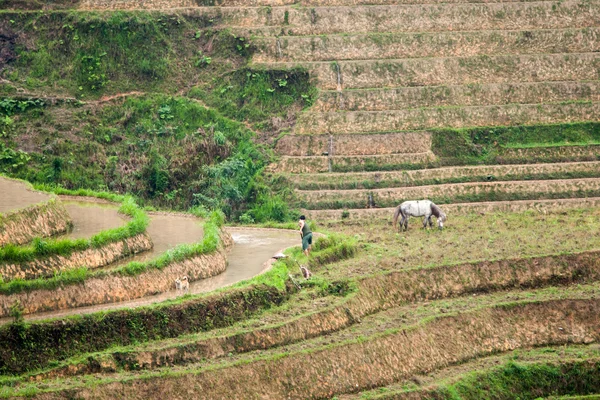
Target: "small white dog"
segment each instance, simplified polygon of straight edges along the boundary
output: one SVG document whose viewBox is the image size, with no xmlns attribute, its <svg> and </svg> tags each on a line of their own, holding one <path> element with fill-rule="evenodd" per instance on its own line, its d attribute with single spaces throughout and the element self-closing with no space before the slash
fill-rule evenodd
<svg viewBox="0 0 600 400">
<path fill-rule="evenodd" d="M 179 278 L 175 280 L 175 285 L 177 290 L 180 291 L 184 291 L 187 293 L 189 290 L 189 283 L 188 278 L 187 276 L 183 276 L 181 279 L 181 281 Z"/>
</svg>

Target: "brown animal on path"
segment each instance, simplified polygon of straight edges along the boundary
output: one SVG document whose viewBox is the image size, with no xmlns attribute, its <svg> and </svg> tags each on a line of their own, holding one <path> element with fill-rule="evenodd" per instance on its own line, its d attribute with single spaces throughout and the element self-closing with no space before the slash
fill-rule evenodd
<svg viewBox="0 0 600 400">
<path fill-rule="evenodd" d="M 189 290 L 189 283 L 188 278 L 187 276 L 183 276 L 181 279 L 181 281 L 179 278 L 175 280 L 175 285 L 177 290 L 180 291 L 184 291 L 187 293 Z"/>
</svg>

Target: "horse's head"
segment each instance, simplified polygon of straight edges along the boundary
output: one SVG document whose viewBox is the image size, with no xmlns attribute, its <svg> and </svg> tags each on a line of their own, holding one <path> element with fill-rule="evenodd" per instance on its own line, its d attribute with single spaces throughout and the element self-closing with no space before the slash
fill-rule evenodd
<svg viewBox="0 0 600 400">
<path fill-rule="evenodd" d="M 447 217 L 445 213 L 441 212 L 438 218 L 437 219 L 439 229 L 442 230 L 443 228 L 444 223 L 447 219 Z"/>
</svg>

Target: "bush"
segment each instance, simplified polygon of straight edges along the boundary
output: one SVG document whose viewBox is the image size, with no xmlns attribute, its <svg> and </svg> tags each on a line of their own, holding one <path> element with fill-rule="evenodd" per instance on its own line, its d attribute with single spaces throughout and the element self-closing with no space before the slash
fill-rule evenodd
<svg viewBox="0 0 600 400">
<path fill-rule="evenodd" d="M 282 222 L 289 220 L 290 216 L 290 211 L 286 202 L 278 195 L 269 195 L 265 194 L 260 196 L 256 204 L 248 213 L 256 222 L 265 222 L 269 221 Z"/>
</svg>

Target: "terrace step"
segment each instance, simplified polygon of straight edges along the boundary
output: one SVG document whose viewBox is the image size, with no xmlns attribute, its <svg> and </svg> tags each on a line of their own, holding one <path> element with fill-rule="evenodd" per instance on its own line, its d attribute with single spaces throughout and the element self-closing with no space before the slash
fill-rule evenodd
<svg viewBox="0 0 600 400">
<path fill-rule="evenodd" d="M 209 6 L 234 7 L 249 7 L 268 6 L 272 7 L 297 5 L 306 6 L 346 6 L 350 2 L 346 0 L 234 0 L 154 0 L 150 1 L 146 0 L 81 0 L 76 8 L 82 10 L 121 10 L 142 9 L 163 10 L 182 8 L 193 8 Z M 461 3 L 477 3 L 500 2 L 500 0 L 352 0 L 351 3 L 355 5 L 394 5 L 398 4 Z M 532 1 L 534 0 L 505 0 L 502 2 L 511 2 Z M 43 6 L 47 8 L 53 6 L 50 3 Z"/>
<path fill-rule="evenodd" d="M 322 91 L 309 112 L 354 111 L 381 111 L 412 108 L 454 106 L 478 106 L 519 104 L 552 103 L 568 101 L 600 101 L 600 83 L 596 81 L 583 82 L 571 81 L 557 81 L 553 82 L 544 82 L 481 84 L 450 86 L 405 87 L 386 89 L 363 89 L 336 91 Z"/>
<path fill-rule="evenodd" d="M 356 340 L 356 332 L 345 332 L 286 346 L 285 353 L 276 349 L 230 357 L 231 362 L 216 360 L 193 364 L 176 370 L 174 375 L 170 369 L 120 373 L 112 383 L 106 374 L 91 375 L 85 382 L 79 377 L 48 383 L 45 388 L 59 393 L 50 394 L 49 398 L 63 397 L 68 393 L 74 397 L 89 398 L 157 398 L 156 393 L 182 394 L 177 397 L 206 398 L 240 398 L 245 393 L 253 393 L 260 397 L 285 398 L 325 398 L 334 393 L 350 393 L 372 387 L 374 378 L 382 385 L 390 384 L 426 371 L 436 370 L 503 351 L 554 344 L 586 344 L 597 340 L 599 323 L 597 315 L 600 302 L 587 293 L 565 296 L 561 292 L 552 298 L 536 298 L 509 304 L 487 304 L 479 308 L 468 308 L 464 313 L 424 313 L 431 317 L 417 324 L 403 323 L 405 308 L 399 307 L 386 313 L 384 319 L 379 318 L 361 323 L 356 330 L 362 334 L 360 342 Z M 312 371 L 306 371 L 306 363 L 311 363 L 323 374 L 316 385 Z M 256 379 L 268 375 L 271 379 Z"/>
<path fill-rule="evenodd" d="M 323 155 L 340 156 L 357 155 L 423 153 L 430 151 L 431 147 L 431 134 L 427 132 L 399 132 L 401 133 L 336 135 L 288 135 L 278 140 L 275 149 L 279 155 L 290 156 L 306 156 Z"/>
<path fill-rule="evenodd" d="M 575 0 L 568 0 L 560 3 L 548 2 L 453 4 L 393 5 L 373 6 L 307 7 L 243 8 L 219 8 L 219 13 L 215 18 L 238 34 L 251 36 L 318 35 L 342 33 L 411 32 L 467 31 L 478 30 L 507 30 L 552 29 L 594 27 L 600 26 L 600 8 L 593 2 L 585 3 Z M 202 12 L 214 12 L 214 9 L 207 8 Z"/>
<path fill-rule="evenodd" d="M 575 177 L 600 177 L 600 162 L 585 162 L 534 164 L 500 165 L 468 166 L 447 167 L 416 170 L 365 172 L 348 173 L 290 174 L 285 177 L 297 188 L 302 190 L 368 189 L 390 187 L 407 187 L 447 183 L 470 182 L 476 181 L 481 182 L 501 180 L 529 180 L 554 179 L 568 175 Z"/>
<path fill-rule="evenodd" d="M 307 156 L 303 157 L 285 156 L 281 157 L 277 163 L 271 164 L 270 168 L 271 172 L 306 173 L 331 172 L 330 170 L 350 168 L 374 169 L 380 166 L 389 165 L 401 166 L 411 164 L 420 164 L 430 162 L 434 160 L 435 156 L 431 151 L 419 153 L 395 154 L 372 155 L 362 156 L 335 156 L 331 157 L 323 156 Z"/>
<path fill-rule="evenodd" d="M 460 365 L 452 366 L 407 380 L 403 380 L 388 386 L 380 387 L 361 392 L 336 396 L 340 400 L 351 400 L 376 399 L 380 400 L 407 399 L 415 400 L 435 398 L 436 394 L 444 391 L 448 386 L 461 382 L 468 382 L 471 377 L 470 372 L 476 372 L 480 376 L 484 377 L 500 373 L 515 362 L 531 371 L 535 368 L 548 369 L 559 367 L 563 375 L 569 371 L 577 370 L 577 376 L 584 376 L 600 368 L 600 355 L 595 344 L 581 345 L 554 347 L 544 347 L 540 349 L 522 350 L 472 360 Z M 568 400 L 600 400 L 600 395 L 566 396 L 562 397 L 557 393 L 572 392 L 573 385 L 565 386 L 560 382 L 554 381 L 552 385 L 552 397 L 545 398 Z M 538 396 L 547 392 L 548 385 L 543 382 L 539 382 L 539 386 L 534 389 Z M 465 397 L 469 396 L 468 390 L 469 384 L 462 386 L 466 392 L 461 392 Z M 575 392 L 588 393 L 591 388 L 586 388 Z"/>
<path fill-rule="evenodd" d="M 594 144 L 586 145 L 574 145 L 539 147 L 509 148 L 503 149 L 501 154 L 496 158 L 498 163 L 512 163 L 551 162 L 578 161 L 593 161 L 600 160 L 600 145 Z"/>
<path fill-rule="evenodd" d="M 596 196 L 600 195 L 600 178 L 583 178 L 579 179 L 566 179 L 527 181 L 471 182 L 467 183 L 434 185 L 411 187 L 386 188 L 382 189 L 330 190 L 310 191 L 296 190 L 297 197 L 307 209 L 355 208 L 372 206 L 389 207 L 396 205 L 400 202 L 409 199 L 429 199 L 440 204 L 470 201 L 529 199 L 567 198 Z"/>
<path fill-rule="evenodd" d="M 352 35 L 270 37 L 258 37 L 251 40 L 257 48 L 257 52 L 253 55 L 253 62 L 337 61 L 348 60 L 412 58 L 431 57 L 465 57 L 485 54 L 504 55 L 511 54 L 591 52 L 600 50 L 600 28 L 586 28 L 582 29 L 564 29 L 542 30 L 446 32 L 418 33 L 375 33 Z"/>
<path fill-rule="evenodd" d="M 382 111 L 364 111 L 330 112 L 323 113 L 315 112 L 308 112 L 301 114 L 295 127 L 295 133 L 301 135 L 319 134 L 326 132 L 333 134 L 344 134 L 446 128 L 480 127 L 487 126 L 509 126 L 527 124 L 547 124 L 595 120 L 600 113 L 600 102 L 577 102 L 573 103 L 543 104 L 517 104 L 482 106 L 428 108 Z"/>
<path fill-rule="evenodd" d="M 343 302 L 331 307 L 323 307 L 317 312 L 290 319 L 280 315 L 276 323 L 264 328 L 231 334 L 231 330 L 223 336 L 219 335 L 208 337 L 202 334 L 175 340 L 171 339 L 157 341 L 148 346 L 130 347 L 124 353 L 122 349 L 112 354 L 108 353 L 92 358 L 100 363 L 103 372 L 108 373 L 119 369 L 119 361 L 125 357 L 129 360 L 135 361 L 139 369 L 151 370 L 166 367 L 196 363 L 205 360 L 212 363 L 217 359 L 232 353 L 245 353 L 258 349 L 271 351 L 285 343 L 297 346 L 300 339 L 309 340 L 313 346 L 324 340 L 318 337 L 325 334 L 331 334 L 338 338 L 348 337 L 349 331 L 344 329 L 354 324 L 354 330 L 369 331 L 374 328 L 382 330 L 382 323 L 388 326 L 396 324 L 401 325 L 416 323 L 423 318 L 440 314 L 439 308 L 420 304 L 415 304 L 394 308 L 371 315 L 354 311 L 360 318 L 365 317 L 359 326 L 352 321 L 343 321 L 339 314 L 353 307 L 352 303 Z M 449 313 L 459 308 L 462 312 L 478 307 L 506 301 L 523 294 L 517 291 L 510 291 L 489 294 L 478 298 L 475 305 L 469 298 L 444 299 L 444 310 Z M 83 359 L 81 363 L 64 366 L 62 370 L 36 376 L 36 380 L 45 375 L 49 377 L 65 375 L 70 376 L 77 375 L 89 369 L 89 359 Z M 550 298 L 560 295 L 547 289 L 527 292 L 529 298 Z M 413 270 L 402 275 L 414 284 L 416 280 L 424 280 L 428 278 L 422 276 L 418 279 L 419 272 Z M 580 287 L 578 295 L 589 297 L 593 291 L 593 285 L 587 284 Z M 476 266 L 463 263 L 463 268 L 468 271 Z M 268 335 L 276 339 L 267 342 L 261 339 Z M 244 346 L 232 346 L 233 339 Z M 185 350 L 185 354 L 172 354 L 178 350 Z M 324 319 L 329 318 L 333 323 L 323 324 Z M 591 276 L 587 282 L 591 283 L 597 281 Z M 450 274 L 441 267 L 439 273 Z M 404 315 L 401 320 L 395 320 L 398 315 Z M 506 285 L 499 283 L 496 290 Z"/>
<path fill-rule="evenodd" d="M 520 82 L 575 81 L 598 80 L 600 65 L 600 53 L 569 53 L 563 54 L 459 57 L 387 60 L 344 61 L 334 63 L 324 62 L 288 63 L 274 63 L 254 64 L 258 69 L 263 67 L 277 69 L 299 67 L 305 68 L 317 78 L 317 86 L 323 90 L 360 89 L 394 87 L 515 83 Z"/>
<path fill-rule="evenodd" d="M 550 199 L 530 200 L 495 201 L 464 203 L 444 204 L 442 207 L 445 213 L 449 215 L 465 215 L 473 213 L 506 212 L 514 213 L 530 210 L 534 210 L 541 213 L 546 213 L 555 210 L 561 210 L 577 208 L 600 207 L 600 197 L 589 197 L 585 198 Z M 354 209 L 350 208 L 342 210 L 338 209 L 308 210 L 302 210 L 308 219 L 319 221 L 330 221 L 344 219 L 356 220 L 365 219 L 385 219 L 391 221 L 396 207 L 388 207 L 386 208 L 362 208 Z"/>
<path fill-rule="evenodd" d="M 332 172 L 365 171 L 390 171 L 420 168 L 425 168 L 429 165 L 440 162 L 434 153 L 430 151 L 421 153 L 339 156 L 282 156 L 279 162 L 271 165 L 271 172 L 299 174 Z M 600 145 L 594 144 L 582 144 L 580 145 L 570 145 L 539 147 L 503 148 L 494 159 L 497 164 L 518 164 L 551 163 L 585 161 L 600 161 Z M 453 160 L 441 160 L 447 165 L 455 165 Z M 363 135 L 347 135 L 359 137 Z"/>
</svg>

